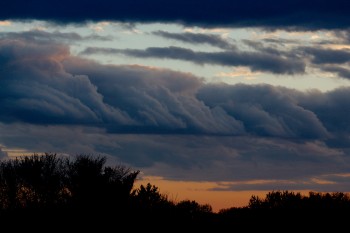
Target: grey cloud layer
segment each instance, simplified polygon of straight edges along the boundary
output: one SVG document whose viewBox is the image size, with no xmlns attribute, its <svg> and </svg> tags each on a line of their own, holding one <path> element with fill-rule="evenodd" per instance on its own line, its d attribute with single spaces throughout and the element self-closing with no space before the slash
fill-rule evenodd
<svg viewBox="0 0 350 233">
<path fill-rule="evenodd" d="M 35 125 L 19 123 L 13 124 L 0 124 L 0 141 L 9 147 L 16 148 L 26 148 L 31 151 L 39 152 L 43 151 L 76 155 L 81 153 L 106 155 L 110 162 L 127 164 L 135 169 L 140 169 L 144 174 L 164 177 L 165 179 L 186 181 L 239 182 L 235 184 L 227 184 L 220 190 L 262 190 L 298 188 L 304 187 L 308 189 L 326 191 L 347 190 L 348 179 L 342 175 L 350 172 L 349 159 L 346 153 L 337 148 L 333 149 L 328 147 L 321 141 L 315 140 L 305 141 L 258 137 L 228 137 L 184 135 L 106 134 L 101 128 L 57 125 Z M 254 183 L 254 180 L 264 180 L 269 184 Z M 316 182 L 317 179 L 334 182 L 330 183 Z"/>
</svg>

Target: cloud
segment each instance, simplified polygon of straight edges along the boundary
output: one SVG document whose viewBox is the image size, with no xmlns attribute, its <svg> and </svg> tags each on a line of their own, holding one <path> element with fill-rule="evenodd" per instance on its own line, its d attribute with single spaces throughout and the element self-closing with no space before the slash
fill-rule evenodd
<svg viewBox="0 0 350 233">
<path fill-rule="evenodd" d="M 183 33 L 171 33 L 164 31 L 159 30 L 152 33 L 154 35 L 163 37 L 163 38 L 175 40 L 179 41 L 196 45 L 199 44 L 206 44 L 224 49 L 235 49 L 236 47 L 232 44 L 228 42 L 228 41 L 217 35 L 209 34 L 204 34 L 187 32 Z"/>
<path fill-rule="evenodd" d="M 276 38 L 265 38 L 261 40 L 267 43 L 276 44 L 278 44 L 279 46 L 283 46 L 291 44 L 295 44 L 299 43 L 299 41 L 295 39 Z M 245 40 L 248 41 L 250 40 Z"/>
<path fill-rule="evenodd" d="M 10 122 L 21 121 L 40 124 L 45 123 L 67 124 L 71 123 L 78 124 L 109 122 L 133 122 L 130 118 L 122 112 L 111 108 L 103 103 L 103 97 L 97 92 L 96 87 L 90 81 L 87 76 L 81 75 L 73 75 L 65 71 L 62 65 L 62 60 L 69 56 L 69 48 L 65 45 L 53 43 L 48 41 L 44 43 L 41 41 L 28 41 L 21 39 L 16 40 L 10 39 L 0 39 L 0 81 L 2 89 L 0 96 L 0 106 L 2 110 L 0 114 L 1 121 Z"/>
<path fill-rule="evenodd" d="M 350 69 L 345 68 L 340 66 L 334 65 L 327 65 L 325 66 L 321 66 L 320 69 L 327 72 L 336 73 L 338 76 L 339 77 L 347 79 L 350 79 Z"/>
<path fill-rule="evenodd" d="M 350 42 L 350 31 L 348 30 L 337 30 L 333 31 L 334 36 L 340 40 L 342 42 L 346 44 L 349 44 Z"/>
<path fill-rule="evenodd" d="M 350 168 L 343 162 L 348 160 L 344 153 L 336 149 L 328 148 L 322 141 L 307 141 L 305 142 L 273 138 L 249 137 L 181 137 L 172 136 L 163 140 L 158 137 L 154 146 L 155 152 L 159 152 L 156 146 L 160 146 L 162 153 L 157 156 L 151 156 L 158 153 L 152 153 L 149 155 L 154 163 L 152 167 L 144 167 L 143 170 L 149 174 L 168 174 L 166 178 L 171 179 L 187 180 L 189 176 L 191 180 L 200 181 L 248 181 L 256 179 L 276 180 L 283 180 L 292 179 L 299 180 L 324 174 L 339 172 L 346 172 Z M 146 152 L 140 152 L 143 159 L 147 158 Z M 168 140 L 177 143 L 173 146 L 168 144 Z M 129 161 L 140 161 L 137 159 L 129 158 Z M 139 153 L 129 153 L 134 155 Z"/>
<path fill-rule="evenodd" d="M 109 163 L 121 163 L 136 169 L 140 169 L 143 174 L 160 176 L 170 180 L 225 182 L 235 182 L 246 183 L 255 180 L 275 181 L 269 188 L 285 185 L 285 180 L 305 181 L 317 178 L 326 180 L 331 178 L 321 177 L 329 174 L 348 173 L 350 168 L 347 153 L 335 148 L 330 148 L 320 140 L 309 140 L 305 141 L 286 139 L 240 136 L 224 136 L 172 135 L 140 134 L 108 134 L 103 129 L 94 127 L 55 125 L 36 125 L 19 123 L 9 124 L 0 123 L 1 134 L 0 139 L 9 148 L 25 148 L 30 151 L 37 152 L 46 152 L 63 153 L 73 155 L 84 154 L 106 155 Z M 268 187 L 251 186 L 246 189 L 252 188 L 267 189 Z M 238 190 L 237 184 L 231 189 Z M 341 183 L 340 179 L 332 181 Z M 321 186 L 310 186 L 310 188 Z"/>
<path fill-rule="evenodd" d="M 298 95 L 298 101 L 301 106 L 315 113 L 326 128 L 331 131 L 341 134 L 350 132 L 350 121 L 349 117 L 350 112 L 347 110 L 350 103 L 350 87 L 343 87 L 324 93 L 315 90 L 311 91 L 305 95 Z"/>
<path fill-rule="evenodd" d="M 269 192 L 272 190 L 298 190 L 303 191 L 326 192 L 350 192 L 349 185 L 348 177 L 339 178 L 344 174 L 336 174 L 334 175 L 322 175 L 299 180 L 278 180 L 273 179 L 269 180 L 252 180 L 240 182 L 228 182 L 221 184 L 217 187 L 209 189 L 215 191 L 247 191 L 245 190 L 256 191 L 257 190 Z"/>
<path fill-rule="evenodd" d="M 111 133 L 183 134 L 228 135 L 253 135 L 257 136 L 308 139 L 327 139 L 338 132 L 349 133 L 348 113 L 343 111 L 349 104 L 349 88 L 339 89 L 327 93 L 315 92 L 306 93 L 285 88 L 268 85 L 216 85 L 206 84 L 199 78 L 192 74 L 141 66 L 105 65 L 89 60 L 70 55 L 68 46 L 51 41 L 44 43 L 40 40 L 10 39 L 2 38 L 0 42 L 0 83 L 3 89 L 0 95 L 0 120 L 7 123 L 20 122 L 36 124 L 63 124 L 101 127 Z M 315 100 L 326 100 L 322 103 Z"/>
<path fill-rule="evenodd" d="M 300 59 L 300 58 L 299 54 L 294 51 L 292 52 L 287 50 L 279 49 L 274 46 L 275 47 L 269 46 L 271 47 L 266 47 L 263 43 L 259 41 L 259 42 L 252 40 L 245 39 L 241 41 L 251 48 L 252 48 L 265 54 L 269 54 L 277 56 L 283 56 L 288 58 L 289 59 Z M 284 40 L 283 39 L 279 42 L 284 44 Z M 262 41 L 266 41 L 265 39 Z"/>
<path fill-rule="evenodd" d="M 8 39 L 4 37 L 0 41 L 0 82 L 2 89 L 0 96 L 0 121 L 8 123 L 21 122 L 35 124 L 59 124 L 93 126 L 100 127 L 110 133 L 184 134 L 226 135 L 250 135 L 266 137 L 277 137 L 299 139 L 311 139 L 326 140 L 346 134 L 350 131 L 348 114 L 345 110 L 350 103 L 348 88 L 337 89 L 329 92 L 305 92 L 269 85 L 220 85 L 206 84 L 199 78 L 191 74 L 136 65 L 105 65 L 71 55 L 68 46 L 52 41 L 43 42 L 35 39 Z"/>
<path fill-rule="evenodd" d="M 225 0 L 209 1 L 204 3 L 198 0 L 185 0 L 169 1 L 165 5 L 163 1 L 157 0 L 143 1 L 139 0 L 118 2 L 106 0 L 92 2 L 78 1 L 73 2 L 65 0 L 50 2 L 39 0 L 29 3 L 24 3 L 18 0 L 13 0 L 0 3 L 0 20 L 6 20 L 10 19 L 25 20 L 31 19 L 48 20 L 60 23 L 82 23 L 88 21 L 104 21 L 109 20 L 114 21 L 143 23 L 148 22 L 181 23 L 187 25 L 197 25 L 207 27 L 227 26 L 246 27 L 284 28 L 288 27 L 292 29 L 298 28 L 308 30 L 339 28 L 348 28 L 350 23 L 349 14 L 349 2 L 341 0 L 335 0 L 331 2 L 327 0 L 312 0 L 307 2 L 300 0 L 288 0 L 284 1 L 270 0 L 266 1 L 242 0 L 235 1 L 233 5 L 232 1 Z"/>
<path fill-rule="evenodd" d="M 244 131 L 240 123 L 219 109 L 211 110 L 193 96 L 193 92 L 201 85 L 201 81 L 193 75 L 168 70 L 156 69 L 138 66 L 109 66 L 71 56 L 67 46 L 50 42 L 44 43 L 22 40 L 12 40 L 2 39 L 0 43 L 0 71 L 1 77 L 0 82 L 3 90 L 0 95 L 0 106 L 3 110 L 0 114 L 0 120 L 4 122 L 23 122 L 39 124 L 73 124 L 96 125 L 107 128 L 110 132 L 177 133 L 237 134 Z M 216 121 L 219 117 L 222 121 Z"/>
<path fill-rule="evenodd" d="M 6 151 L 5 152 L 1 146 L 0 147 L 0 160 L 7 158 L 8 158 L 8 155 Z"/>
<path fill-rule="evenodd" d="M 306 141 L 298 140 L 256 137 L 246 137 L 178 135 L 114 134 L 108 134 L 102 129 L 94 127 L 54 125 L 36 125 L 19 123 L 11 124 L 0 123 L 0 140 L 9 147 L 16 148 L 25 148 L 30 151 L 41 152 L 44 147 L 46 152 L 64 153 L 74 155 L 83 153 L 108 156 L 108 163 L 122 163 L 132 168 L 141 170 L 143 174 L 160 176 L 168 180 L 195 181 L 200 182 L 207 181 L 227 184 L 221 186 L 220 191 L 237 190 L 270 190 L 300 189 L 328 191 L 349 191 L 347 187 L 348 179 L 345 174 L 349 173 L 349 157 L 341 150 L 329 147 L 321 141 L 315 140 Z"/>
<path fill-rule="evenodd" d="M 11 25 L 11 21 L 6 20 L 4 21 L 0 21 L 0 26 L 10 26 Z"/>
<path fill-rule="evenodd" d="M 197 52 L 190 49 L 172 46 L 168 47 L 149 47 L 144 50 L 140 49 L 120 49 L 108 48 L 88 47 L 79 54 L 88 55 L 99 53 L 106 54 L 122 54 L 127 56 L 143 58 L 174 59 L 188 61 L 201 65 L 205 64 L 229 66 L 248 66 L 253 71 L 264 71 L 277 74 L 301 74 L 305 72 L 305 65 L 302 61 L 288 58 L 274 54 L 255 52 L 233 51 L 211 52 Z"/>
<path fill-rule="evenodd" d="M 41 30 L 28 30 L 30 31 L 18 32 L 0 32 L 0 38 L 12 39 L 16 39 L 20 37 L 22 41 L 23 40 L 30 41 L 28 40 L 37 41 L 41 41 L 45 42 L 46 41 L 65 42 L 69 42 L 71 43 L 76 41 L 89 40 L 94 40 L 107 41 L 112 40 L 112 38 L 107 36 L 102 36 L 95 34 L 84 36 L 79 35 L 78 33 L 72 32 L 65 33 L 57 31 L 53 32 L 48 32 Z"/>
<path fill-rule="evenodd" d="M 54 39 L 45 41 L 39 38 L 24 37 L 19 33 L 0 37 L 0 143 L 8 148 L 23 148 L 29 151 L 74 154 L 82 153 L 107 155 L 109 159 L 124 163 L 149 175 L 160 176 L 170 180 L 182 180 L 222 182 L 236 182 L 232 186 L 228 185 L 226 190 L 263 189 L 274 187 L 300 188 L 309 187 L 320 189 L 340 187 L 345 182 L 336 175 L 349 173 L 350 131 L 349 123 L 350 88 L 346 87 L 327 92 L 313 90 L 305 92 L 278 86 L 264 85 L 244 85 L 208 84 L 193 74 L 137 65 L 107 65 L 70 54 L 70 47 Z M 250 183 L 255 180 L 263 180 L 267 183 Z"/>
<path fill-rule="evenodd" d="M 256 135 L 265 136 L 288 137 L 317 138 L 321 137 L 326 137 L 328 133 L 323 124 L 315 113 L 297 104 L 295 97 L 301 93 L 285 88 L 266 85 L 251 86 L 247 85 L 207 85 L 197 92 L 197 97 L 207 105 L 213 108 L 221 108 L 228 114 L 235 117 L 236 120 L 242 121 L 245 127 L 246 131 Z"/>
<path fill-rule="evenodd" d="M 295 45 L 288 49 L 274 46 L 270 47 L 266 46 L 264 43 L 250 40 L 243 40 L 242 42 L 251 48 L 267 56 L 268 55 L 276 56 L 290 60 L 296 60 L 305 62 L 305 67 L 314 67 L 324 71 L 336 74 L 339 77 L 348 79 L 350 76 L 349 71 L 346 67 L 350 61 L 350 50 L 345 48 L 340 49 L 336 49 L 324 48 L 319 46 L 320 43 L 316 43 L 316 45 L 307 47 Z M 275 45 L 281 43 L 285 44 L 283 38 L 281 41 L 277 40 L 272 40 Z M 270 40 L 263 40 L 266 42 L 270 42 Z"/>
<path fill-rule="evenodd" d="M 219 109 L 212 110 L 195 98 L 194 94 L 202 84 L 201 80 L 191 74 L 176 72 L 169 70 L 149 68 L 140 66 L 108 66 L 97 64 L 87 60 L 67 59 L 64 64 L 67 71 L 78 74 L 83 73 L 89 77 L 92 83 L 96 85 L 99 91 L 104 98 L 104 102 L 110 106 L 117 109 L 123 109 L 138 124 L 130 126 L 118 127 L 110 124 L 108 129 L 112 132 L 157 133 L 196 134 L 200 133 L 209 134 L 236 134 L 244 131 L 240 122 L 229 116 Z"/>
<path fill-rule="evenodd" d="M 338 50 L 330 49 L 326 49 L 314 47 L 309 47 L 305 48 L 298 48 L 308 55 L 312 56 L 312 61 L 313 63 L 318 65 L 329 64 L 343 64 L 349 62 L 350 62 L 350 50 L 348 49 Z"/>
</svg>

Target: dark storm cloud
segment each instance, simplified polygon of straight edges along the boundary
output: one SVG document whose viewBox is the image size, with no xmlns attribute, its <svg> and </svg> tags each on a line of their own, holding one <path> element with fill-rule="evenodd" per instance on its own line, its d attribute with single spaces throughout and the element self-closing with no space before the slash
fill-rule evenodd
<svg viewBox="0 0 350 233">
<path fill-rule="evenodd" d="M 92 20 L 92 21 L 111 20 L 130 22 L 177 22 L 189 25 L 198 25 L 207 27 L 228 26 L 237 26 L 241 27 L 248 26 L 253 27 L 260 26 L 270 28 L 278 28 L 285 27 L 306 29 L 311 30 L 323 28 L 348 28 L 350 24 L 349 12 L 350 4 L 348 0 L 311 0 L 307 1 L 301 0 L 288 0 L 284 1 L 274 0 L 263 1 L 247 0 L 239 0 L 233 2 L 229 0 L 206 1 L 192 0 L 185 0 L 167 1 L 155 0 L 145 1 L 141 0 L 131 1 L 113 1 L 109 0 L 93 1 L 69 1 L 65 0 L 55 1 L 49 1 L 39 0 L 28 2 L 16 0 L 11 1 L 4 1 L 0 3 L 0 19 L 4 20 L 9 19 L 36 19 L 49 20 L 61 23 L 79 23 Z"/>
<path fill-rule="evenodd" d="M 264 71 L 277 74 L 301 74 L 305 72 L 305 65 L 302 60 L 290 59 L 278 54 L 255 52 L 233 51 L 211 52 L 197 52 L 189 49 L 171 46 L 166 48 L 154 47 L 150 47 L 144 50 L 138 49 L 122 49 L 104 48 L 90 47 L 81 52 L 82 55 L 89 55 L 97 53 L 108 54 L 122 54 L 128 56 L 144 58 L 175 59 L 189 61 L 201 65 L 205 64 L 229 66 L 248 66 L 253 71 Z"/>
<path fill-rule="evenodd" d="M 207 34 L 191 33 L 187 32 L 183 33 L 171 33 L 164 31 L 156 31 L 152 33 L 152 34 L 163 37 L 164 38 L 175 40 L 196 45 L 199 44 L 207 44 L 224 49 L 235 49 L 235 46 L 224 39 L 217 35 Z"/>
</svg>

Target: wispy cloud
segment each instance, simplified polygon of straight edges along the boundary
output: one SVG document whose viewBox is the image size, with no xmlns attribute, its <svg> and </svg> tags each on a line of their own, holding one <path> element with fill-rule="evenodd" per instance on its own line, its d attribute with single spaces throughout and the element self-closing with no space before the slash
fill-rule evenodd
<svg viewBox="0 0 350 233">
<path fill-rule="evenodd" d="M 49 32 L 42 30 L 28 30 L 30 31 L 16 32 L 0 32 L 0 38 L 6 38 L 11 39 L 9 38 L 15 39 L 20 37 L 22 40 L 45 41 L 69 42 L 74 43 L 72 42 L 86 40 L 109 41 L 112 40 L 112 36 L 103 36 L 95 34 L 91 34 L 86 36 L 81 36 L 80 34 L 73 32 L 61 32 L 57 31 L 53 32 Z"/>
<path fill-rule="evenodd" d="M 343 66 L 333 65 L 324 65 L 326 66 L 321 66 L 320 69 L 324 71 L 334 73 L 338 75 L 338 77 L 341 77 L 346 79 L 350 79 L 350 69 L 342 67 Z"/>
<path fill-rule="evenodd" d="M 302 48 L 298 48 L 304 53 L 312 57 L 312 62 L 315 64 L 339 64 L 339 65 L 350 62 L 350 49 L 334 50 L 336 49 L 327 49 L 315 47 L 306 47 Z"/>
<path fill-rule="evenodd" d="M 170 47 L 151 47 L 144 49 L 120 49 L 108 48 L 88 47 L 79 54 L 88 55 L 99 53 L 104 54 L 122 54 L 127 56 L 144 58 L 172 59 L 189 61 L 201 65 L 206 64 L 228 66 L 248 66 L 253 71 L 263 71 L 278 74 L 301 74 L 305 72 L 305 65 L 302 60 L 289 59 L 289 58 L 273 54 L 257 52 L 233 51 L 211 52 L 197 52 L 193 50 L 179 47 L 172 46 Z"/>
<path fill-rule="evenodd" d="M 221 37 L 217 35 L 209 34 L 203 34 L 186 32 L 182 33 L 171 33 L 164 31 L 159 30 L 152 33 L 154 35 L 160 36 L 165 38 L 168 39 L 177 40 L 182 42 L 189 43 L 195 45 L 202 44 L 206 44 L 224 49 L 234 49 L 237 47 L 228 41 L 228 39 L 224 39 Z"/>
</svg>

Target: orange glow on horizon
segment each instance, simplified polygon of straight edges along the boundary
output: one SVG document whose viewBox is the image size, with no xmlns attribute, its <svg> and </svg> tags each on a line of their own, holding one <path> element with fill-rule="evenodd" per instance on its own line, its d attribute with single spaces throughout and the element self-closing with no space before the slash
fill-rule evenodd
<svg viewBox="0 0 350 233">
<path fill-rule="evenodd" d="M 134 187 L 137 188 L 142 184 L 145 185 L 149 183 L 159 188 L 159 192 L 167 196 L 170 201 L 178 202 L 184 200 L 193 200 L 201 204 L 208 204 L 213 208 L 213 212 L 217 212 L 222 209 L 227 209 L 233 207 L 240 207 L 247 206 L 252 195 L 261 197 L 259 198 L 264 198 L 268 192 L 273 190 L 255 190 L 233 191 L 212 190 L 213 188 L 217 188 L 224 187 L 224 185 L 220 185 L 220 183 L 214 182 L 203 182 L 183 181 L 165 180 L 159 177 L 143 177 L 145 178 L 136 181 Z M 303 195 L 307 195 L 310 190 L 293 190 L 294 192 L 298 192 Z"/>
</svg>

